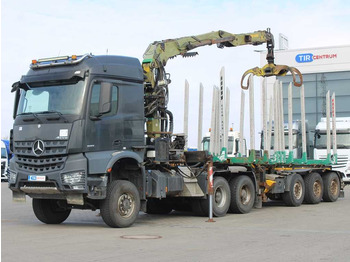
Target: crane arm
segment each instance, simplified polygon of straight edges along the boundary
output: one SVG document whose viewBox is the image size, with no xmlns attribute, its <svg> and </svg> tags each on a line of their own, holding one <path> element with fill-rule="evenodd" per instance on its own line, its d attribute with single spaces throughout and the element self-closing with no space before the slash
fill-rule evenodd
<svg viewBox="0 0 350 262">
<path fill-rule="evenodd" d="M 302 77 L 300 72 L 295 68 L 282 65 L 274 65 L 274 38 L 269 29 L 266 30 L 243 34 L 233 34 L 223 31 L 212 32 L 200 35 L 177 38 L 160 41 L 156 41 L 150 44 L 144 53 L 142 65 L 145 79 L 144 83 L 145 95 L 145 115 L 147 119 L 147 133 L 149 138 L 153 138 L 161 136 L 169 136 L 173 130 L 173 117 L 171 112 L 167 110 L 168 96 L 168 85 L 170 82 L 170 75 L 166 74 L 165 67 L 169 59 L 180 55 L 184 57 L 196 56 L 197 52 L 188 52 L 198 47 L 216 44 L 218 48 L 239 46 L 246 45 L 258 45 L 266 43 L 267 51 L 267 65 L 261 68 L 257 67 L 246 71 L 243 75 L 241 85 L 242 89 L 247 89 L 249 85 L 244 86 L 243 81 L 246 76 L 250 74 L 263 77 L 274 76 L 282 76 L 292 72 L 294 85 L 301 86 L 302 82 Z M 299 75 L 300 83 L 296 82 L 295 75 Z"/>
<path fill-rule="evenodd" d="M 154 87 L 159 80 L 163 80 L 165 76 L 165 72 L 164 68 L 170 58 L 174 58 L 178 55 L 185 57 L 193 56 L 197 54 L 189 51 L 198 47 L 216 44 L 218 48 L 239 46 L 244 45 L 259 45 L 263 43 L 267 43 L 268 53 L 267 58 L 269 63 L 273 63 L 274 58 L 273 53 L 273 49 L 274 45 L 273 41 L 273 37 L 269 29 L 265 31 L 256 31 L 252 33 L 242 34 L 232 34 L 221 30 L 195 36 L 191 36 L 154 42 L 148 46 L 143 56 L 143 61 L 142 63 L 146 81 L 146 85 Z"/>
</svg>

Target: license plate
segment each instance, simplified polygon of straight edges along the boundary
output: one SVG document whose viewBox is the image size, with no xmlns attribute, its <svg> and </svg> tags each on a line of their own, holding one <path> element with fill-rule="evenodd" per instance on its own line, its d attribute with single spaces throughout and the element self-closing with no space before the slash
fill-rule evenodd
<svg viewBox="0 0 350 262">
<path fill-rule="evenodd" d="M 29 175 L 28 177 L 28 181 L 46 181 L 46 176 L 39 176 L 33 175 Z"/>
</svg>

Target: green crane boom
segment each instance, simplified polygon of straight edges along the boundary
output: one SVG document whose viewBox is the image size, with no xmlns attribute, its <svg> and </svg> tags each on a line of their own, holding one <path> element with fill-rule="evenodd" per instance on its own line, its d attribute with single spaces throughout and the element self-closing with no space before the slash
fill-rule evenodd
<svg viewBox="0 0 350 262">
<path fill-rule="evenodd" d="M 248 89 L 243 84 L 243 80 L 246 75 L 251 74 L 264 77 L 269 76 L 279 76 L 284 75 L 288 72 L 292 73 L 295 85 L 300 86 L 302 84 L 295 81 L 295 74 L 298 74 L 302 83 L 301 73 L 296 69 L 286 66 L 279 66 L 274 64 L 274 38 L 269 29 L 261 31 L 256 31 L 251 33 L 239 34 L 232 34 L 221 30 L 204 34 L 160 41 L 156 41 L 149 45 L 143 56 L 142 66 L 144 71 L 145 79 L 144 85 L 145 89 L 145 114 L 148 119 L 147 124 L 147 132 L 149 137 L 168 136 L 172 133 L 172 116 L 171 112 L 167 110 L 168 84 L 170 84 L 170 76 L 166 73 L 165 68 L 168 60 L 179 55 L 186 57 L 196 56 L 197 52 L 188 52 L 198 47 L 216 44 L 218 48 L 239 46 L 246 45 L 259 45 L 265 43 L 267 44 L 267 65 L 262 68 L 257 67 L 246 71 L 242 78 L 241 85 L 243 89 Z"/>
</svg>

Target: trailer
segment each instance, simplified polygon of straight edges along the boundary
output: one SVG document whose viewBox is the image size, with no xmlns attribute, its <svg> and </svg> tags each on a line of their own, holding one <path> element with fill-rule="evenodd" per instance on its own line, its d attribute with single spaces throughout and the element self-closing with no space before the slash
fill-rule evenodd
<svg viewBox="0 0 350 262">
<path fill-rule="evenodd" d="M 253 146 L 247 158 L 240 154 L 236 157 L 227 156 L 225 129 L 227 121 L 223 104 L 218 107 L 219 114 L 217 128 L 212 128 L 212 132 L 218 132 L 216 151 L 210 154 L 206 151 L 186 151 L 186 135 L 173 133 L 174 120 L 171 111 L 167 109 L 170 75 L 164 71 L 167 60 L 177 55 L 190 56 L 196 55 L 187 51 L 201 46 L 216 44 L 221 48 L 267 43 L 268 53 L 266 67 L 249 69 L 242 77 L 242 88 L 252 90 L 252 79 L 245 87 L 243 79 L 248 74 L 266 77 L 271 76 L 282 76 L 291 71 L 294 78 L 294 85 L 303 87 L 301 74 L 297 69 L 274 64 L 273 49 L 273 37 L 269 30 L 235 35 L 222 31 L 200 35 L 154 42 L 146 50 L 142 64 L 136 58 L 120 56 L 75 55 L 33 60 L 28 73 L 12 86 L 12 92 L 15 92 L 14 121 L 10 144 L 14 156 L 10 162 L 9 186 L 15 201 L 26 201 L 26 195 L 31 196 L 34 214 L 41 222 L 49 224 L 59 224 L 67 219 L 72 209 L 100 210 L 104 222 L 111 227 L 128 227 L 134 223 L 140 210 L 151 214 L 168 213 L 175 209 L 193 210 L 196 214 L 207 216 L 224 216 L 227 212 L 248 213 L 254 207 L 261 207 L 268 197 L 282 197 L 288 206 L 299 206 L 304 200 L 313 204 L 322 201 L 336 201 L 341 194 L 343 186 L 340 173 L 331 169 L 330 159 L 309 163 L 304 153 L 302 159 L 293 159 L 293 153 L 287 157 L 280 145 L 275 151 L 273 160 L 268 153 L 258 157 Z M 241 144 L 243 131 L 239 131 Z M 223 79 L 220 87 L 225 87 Z M 298 75 L 301 82 L 295 81 Z"/>
</svg>

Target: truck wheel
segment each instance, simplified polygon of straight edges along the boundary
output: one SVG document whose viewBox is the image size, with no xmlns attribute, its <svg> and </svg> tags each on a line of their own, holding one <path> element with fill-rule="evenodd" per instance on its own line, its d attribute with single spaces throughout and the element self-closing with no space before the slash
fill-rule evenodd
<svg viewBox="0 0 350 262">
<path fill-rule="evenodd" d="M 249 213 L 253 207 L 255 199 L 255 190 L 253 182 L 248 176 L 242 175 L 240 176 L 234 177 L 230 182 L 231 195 L 230 212 L 235 213 L 243 214 L 245 213 Z"/>
<path fill-rule="evenodd" d="M 323 201 L 328 202 L 334 202 L 338 199 L 340 192 L 340 182 L 337 174 L 333 172 L 331 172 L 322 176 L 324 187 L 323 197 Z"/>
<path fill-rule="evenodd" d="M 304 200 L 306 203 L 313 204 L 317 204 L 322 200 L 323 190 L 323 182 L 322 178 L 319 173 L 310 173 L 304 177 L 305 187 L 305 196 Z"/>
<path fill-rule="evenodd" d="M 132 225 L 135 221 L 138 215 L 140 208 L 140 198 L 139 193 L 135 185 L 128 181 L 121 180 L 117 180 L 110 183 L 107 188 L 107 193 L 106 198 L 102 201 L 100 209 L 102 218 L 107 225 L 114 228 L 118 227 L 119 228 L 128 227 Z"/>
<path fill-rule="evenodd" d="M 148 199 L 147 202 L 147 209 L 146 213 L 151 214 L 166 214 L 170 213 L 173 209 L 172 205 L 166 200 L 168 199 L 159 200 L 161 199 Z"/>
<path fill-rule="evenodd" d="M 63 222 L 67 219 L 71 212 L 71 209 L 64 208 L 59 206 L 58 203 L 59 200 L 51 199 L 33 199 L 32 202 L 32 206 L 34 213 L 38 220 L 39 220 L 44 223 L 49 224 L 59 224 Z"/>
<path fill-rule="evenodd" d="M 283 200 L 287 206 L 300 206 L 302 203 L 304 199 L 305 193 L 305 186 L 303 178 L 298 174 L 293 174 L 291 180 L 291 182 L 289 186 L 289 191 L 284 192 L 283 195 Z"/>
<path fill-rule="evenodd" d="M 214 183 L 213 188 L 214 186 L 213 203 L 213 215 L 217 217 L 221 217 L 226 215 L 230 206 L 230 194 L 231 196 L 229 184 L 226 179 L 222 177 L 214 177 Z M 200 201 L 201 207 L 205 215 L 209 215 L 209 196 L 207 199 L 201 200 Z"/>
</svg>

